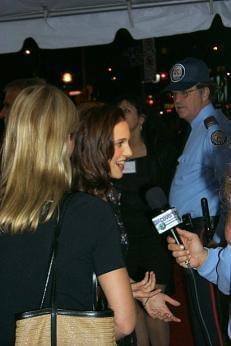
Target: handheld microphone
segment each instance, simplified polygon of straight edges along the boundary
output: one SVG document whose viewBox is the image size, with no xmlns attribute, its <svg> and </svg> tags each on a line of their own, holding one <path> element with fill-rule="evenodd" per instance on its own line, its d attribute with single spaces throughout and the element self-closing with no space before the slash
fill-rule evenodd
<svg viewBox="0 0 231 346">
<path fill-rule="evenodd" d="M 205 222 L 205 229 L 206 231 L 205 236 L 207 243 L 212 239 L 213 235 L 213 228 L 211 222 L 210 214 L 208 205 L 208 201 L 205 197 L 201 199 L 201 202 L 202 212 Z"/>
<path fill-rule="evenodd" d="M 157 215 L 152 218 L 152 221 L 155 227 L 159 234 L 161 234 L 167 231 L 170 231 L 175 240 L 178 245 L 183 244 L 180 238 L 174 228 L 182 222 L 182 221 L 177 212 L 176 208 L 172 208 L 168 206 L 166 197 L 163 191 L 160 187 L 153 187 L 147 191 L 145 197 L 147 202 L 149 206 Z"/>
</svg>

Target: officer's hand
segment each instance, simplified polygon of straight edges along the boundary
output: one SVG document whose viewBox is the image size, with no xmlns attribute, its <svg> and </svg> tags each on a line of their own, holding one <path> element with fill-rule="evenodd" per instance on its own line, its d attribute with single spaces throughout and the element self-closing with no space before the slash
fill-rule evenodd
<svg viewBox="0 0 231 346">
<path fill-rule="evenodd" d="M 191 267 L 196 268 L 200 266 L 204 262 L 207 257 L 208 250 L 203 247 L 197 234 L 196 234 L 177 228 L 177 231 L 184 245 L 178 245 L 172 237 L 167 237 L 168 247 L 169 250 L 172 251 L 172 255 L 176 258 L 177 263 L 186 268 L 188 263 Z"/>
</svg>

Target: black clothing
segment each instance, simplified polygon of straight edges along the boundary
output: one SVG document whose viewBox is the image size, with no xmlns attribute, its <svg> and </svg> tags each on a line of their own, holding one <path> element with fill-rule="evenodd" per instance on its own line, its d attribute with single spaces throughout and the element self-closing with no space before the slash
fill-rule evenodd
<svg viewBox="0 0 231 346">
<path fill-rule="evenodd" d="M 57 304 L 60 308 L 87 310 L 92 309 L 92 277 L 94 271 L 97 276 L 125 266 L 120 245 L 120 237 L 113 213 L 108 203 L 96 197 L 83 193 L 75 193 L 65 213 L 60 236 L 57 257 Z M 0 346 L 14 345 L 15 324 L 14 314 L 39 308 L 46 278 L 51 254 L 53 235 L 56 219 L 56 215 L 48 222 L 40 225 L 35 232 L 24 232 L 20 234 L 12 235 L 5 233 L 0 234 L 0 336 Z M 49 306 L 49 302 L 45 302 L 45 306 Z"/>
<path fill-rule="evenodd" d="M 154 117 L 150 115 L 144 124 L 143 133 L 143 138 L 147 149 L 147 153 L 148 157 L 155 158 L 155 160 L 158 165 L 158 184 L 168 196 L 172 179 L 174 175 L 177 163 L 177 160 L 182 150 L 181 139 L 179 143 L 180 134 L 177 130 L 173 128 L 173 120 L 172 116 L 164 118 Z M 174 121 L 174 124 L 176 124 L 177 117 Z"/>
<path fill-rule="evenodd" d="M 157 232 L 152 224 L 150 216 L 150 209 L 145 200 L 145 194 L 148 189 L 156 184 L 158 180 L 158 167 L 155 160 L 149 156 L 139 158 L 132 160 L 135 162 L 136 172 L 132 173 L 127 173 L 116 183 L 117 187 L 121 192 L 121 209 L 122 217 L 128 236 L 128 250 L 126 259 L 126 263 L 129 274 L 135 281 L 139 281 L 143 278 L 146 271 L 155 271 L 158 284 L 169 285 L 172 278 L 172 261 L 166 245 L 165 237 L 161 237 Z"/>
</svg>

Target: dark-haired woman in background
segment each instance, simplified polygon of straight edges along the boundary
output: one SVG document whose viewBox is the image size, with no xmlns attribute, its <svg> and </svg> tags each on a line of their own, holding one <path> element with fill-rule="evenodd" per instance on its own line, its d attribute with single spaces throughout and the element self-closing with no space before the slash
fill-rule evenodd
<svg viewBox="0 0 231 346">
<path fill-rule="evenodd" d="M 154 271 L 156 276 L 157 286 L 165 292 L 169 293 L 173 283 L 172 260 L 168 252 L 165 239 L 161 238 L 152 225 L 150 215 L 151 210 L 145 199 L 146 192 L 152 187 L 158 185 L 162 187 L 166 194 L 167 194 L 171 179 L 171 175 L 174 171 L 174 167 L 168 169 L 167 162 L 171 160 L 171 151 L 168 158 L 165 153 L 167 149 L 167 142 L 163 143 L 166 147 L 162 146 L 161 154 L 154 133 L 147 134 L 150 128 L 145 128 L 145 123 L 146 117 L 137 98 L 133 98 L 128 96 L 124 96 L 119 99 L 117 104 L 122 110 L 128 123 L 131 135 L 130 144 L 133 153 L 128 162 L 126 162 L 123 176 L 120 180 L 116 181 L 116 186 L 121 193 L 121 208 L 122 216 L 128 236 L 129 246 L 126 261 L 129 276 L 136 281 L 140 280 L 146 271 Z M 152 345 L 165 346 L 169 345 L 169 328 L 167 323 L 158 319 L 151 318 L 142 307 L 138 309 L 138 322 L 136 327 L 136 331 L 138 342 L 143 345 Z M 165 157 L 166 162 L 162 162 Z"/>
</svg>

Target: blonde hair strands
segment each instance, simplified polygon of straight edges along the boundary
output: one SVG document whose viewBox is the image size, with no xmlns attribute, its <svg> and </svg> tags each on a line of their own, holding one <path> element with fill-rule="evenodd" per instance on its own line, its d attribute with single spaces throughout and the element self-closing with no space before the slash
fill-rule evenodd
<svg viewBox="0 0 231 346">
<path fill-rule="evenodd" d="M 28 229 L 35 230 L 39 223 L 44 206 L 48 206 L 45 222 L 51 217 L 64 191 L 68 190 L 70 186 L 72 178 L 72 173 L 70 160 L 67 151 L 67 145 L 68 136 L 75 132 L 78 122 L 77 110 L 72 101 L 61 91 L 56 87 L 46 84 L 47 85 L 29 87 L 22 90 L 16 99 L 10 112 L 3 148 L 1 186 L 1 196 L 0 225 L 1 229 L 7 229 L 13 232 L 19 232 Z M 51 199 L 53 203 L 48 203 Z"/>
</svg>

